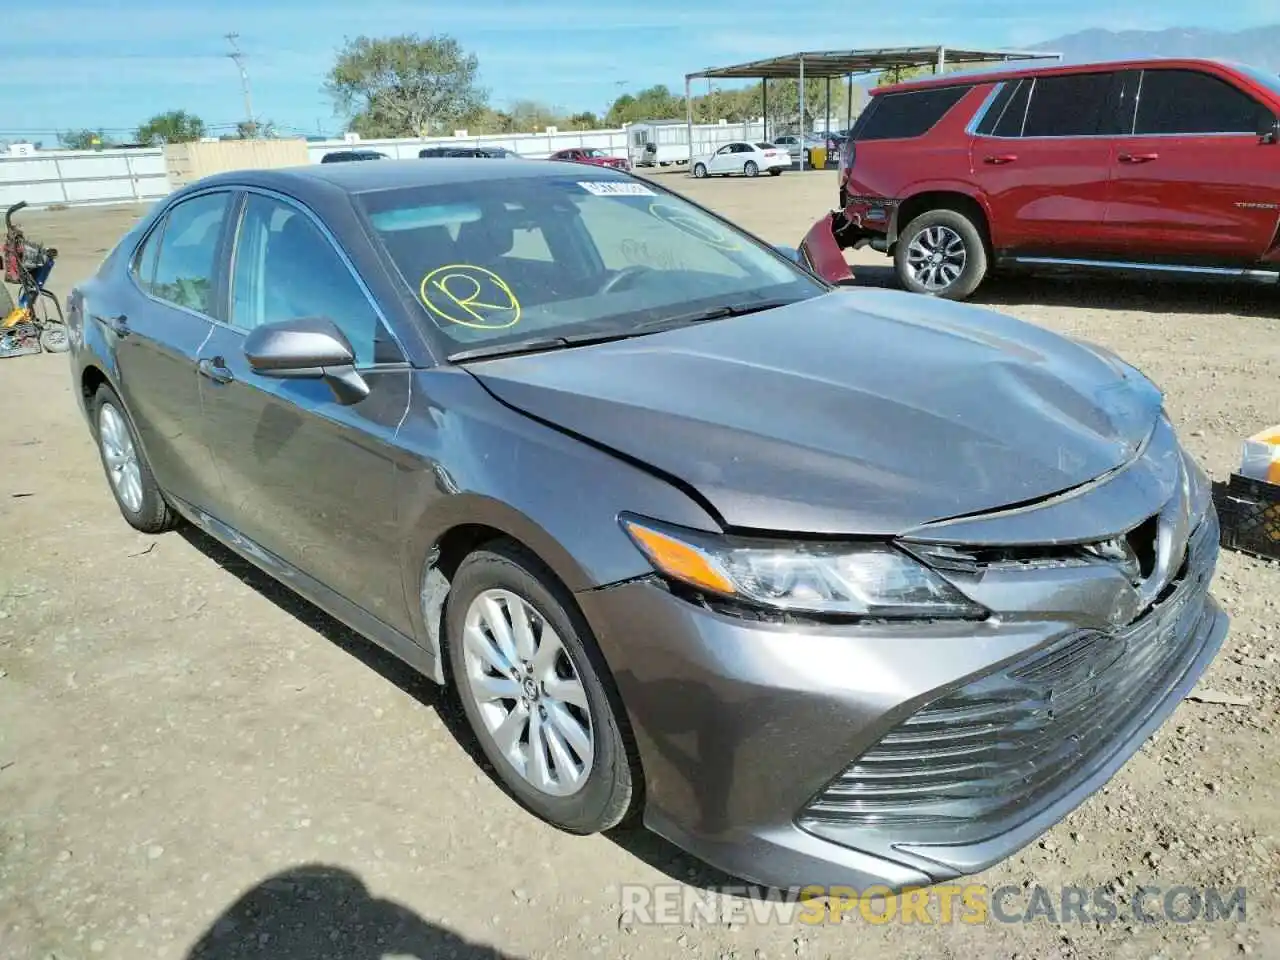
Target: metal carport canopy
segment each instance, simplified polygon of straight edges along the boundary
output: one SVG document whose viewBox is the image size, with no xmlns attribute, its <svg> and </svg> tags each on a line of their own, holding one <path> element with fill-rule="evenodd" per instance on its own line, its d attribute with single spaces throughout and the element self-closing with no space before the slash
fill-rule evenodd
<svg viewBox="0 0 1280 960">
<path fill-rule="evenodd" d="M 830 103 L 830 78 L 848 76 L 851 88 L 853 76 L 896 69 L 932 66 L 936 72 L 942 72 L 948 64 L 978 65 L 1014 61 L 1061 59 L 1061 54 L 1047 51 L 966 49 L 938 45 L 931 46 L 800 52 L 718 68 L 708 68 L 685 75 L 685 88 L 691 171 L 694 158 L 693 154 L 691 82 L 695 79 L 757 79 L 763 81 L 762 96 L 767 135 L 767 83 L 768 79 L 824 78 L 828 80 L 827 99 Z M 802 83 L 799 90 L 801 122 L 804 114 L 804 91 Z M 805 152 L 801 149 L 800 160 L 803 170 Z M 847 109 L 852 110 L 852 95 Z"/>
</svg>

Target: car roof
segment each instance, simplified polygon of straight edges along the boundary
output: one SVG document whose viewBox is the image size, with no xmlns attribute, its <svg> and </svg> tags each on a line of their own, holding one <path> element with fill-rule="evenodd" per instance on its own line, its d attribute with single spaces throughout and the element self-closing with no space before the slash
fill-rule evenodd
<svg viewBox="0 0 1280 960">
<path fill-rule="evenodd" d="M 269 169 L 251 169 L 215 174 L 189 185 L 187 189 L 215 186 L 253 186 L 285 192 L 304 200 L 311 194 L 334 193 L 363 194 L 400 189 L 507 179 L 564 177 L 565 173 L 562 166 L 535 159 L 514 159 L 500 165 L 478 158 L 457 158 L 445 157 L 426 165 L 418 159 L 390 159 L 381 163 L 321 164 Z M 602 168 L 593 177 L 629 179 L 627 174 Z"/>
<path fill-rule="evenodd" d="M 1234 69 L 1234 65 L 1224 60 L 1213 58 L 1175 58 L 1147 57 L 1139 58 L 1071 63 L 1054 63 L 1020 67 L 1001 67 L 994 69 L 985 69 L 913 79 L 896 84 L 873 88 L 869 91 L 873 96 L 939 87 L 984 84 L 1030 76 L 1095 72 L 1103 70 L 1139 69 L 1157 67 L 1212 67 Z"/>
</svg>

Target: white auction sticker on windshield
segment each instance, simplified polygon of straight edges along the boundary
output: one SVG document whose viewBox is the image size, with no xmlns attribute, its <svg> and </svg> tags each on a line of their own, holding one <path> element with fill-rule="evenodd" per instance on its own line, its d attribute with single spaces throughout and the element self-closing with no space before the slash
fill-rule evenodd
<svg viewBox="0 0 1280 960">
<path fill-rule="evenodd" d="M 641 183 L 604 181 L 584 181 L 577 184 L 590 193 L 597 196 L 656 196 L 656 192 Z"/>
</svg>

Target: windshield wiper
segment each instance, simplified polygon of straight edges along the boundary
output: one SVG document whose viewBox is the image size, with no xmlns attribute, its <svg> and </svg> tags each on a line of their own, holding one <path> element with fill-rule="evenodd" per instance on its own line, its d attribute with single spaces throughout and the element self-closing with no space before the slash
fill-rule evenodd
<svg viewBox="0 0 1280 960">
<path fill-rule="evenodd" d="M 495 358 L 624 340 L 663 329 L 679 327 L 724 318 L 761 312 L 798 302 L 793 299 L 759 300 L 743 304 L 722 305 L 690 313 L 655 318 L 636 325 L 624 331 L 608 333 L 588 333 L 555 337 L 538 337 L 468 348 L 449 354 L 447 359 L 452 362 Z"/>
<path fill-rule="evenodd" d="M 742 316 L 778 308 L 797 302 L 794 298 L 755 301 L 739 304 L 721 305 L 697 311 L 671 316 L 662 316 L 639 324 L 632 329 L 636 331 L 642 330 L 651 332 L 656 329 L 689 325 L 731 317 Z"/>
<path fill-rule="evenodd" d="M 609 342 L 626 339 L 634 335 L 634 330 L 623 332 L 569 335 L 558 337 L 539 337 L 480 346 L 457 351 L 448 355 L 447 359 L 451 362 L 459 362 L 478 359 L 487 359 L 560 349 L 569 347 Z"/>
</svg>

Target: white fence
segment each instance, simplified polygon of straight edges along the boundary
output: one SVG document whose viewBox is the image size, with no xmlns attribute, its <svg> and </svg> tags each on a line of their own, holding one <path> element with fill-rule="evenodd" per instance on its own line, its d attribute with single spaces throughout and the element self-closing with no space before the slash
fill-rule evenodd
<svg viewBox="0 0 1280 960">
<path fill-rule="evenodd" d="M 33 207 L 57 205 L 84 205 L 156 200 L 170 191 L 162 148 L 146 149 L 86 151 L 39 151 L 29 156 L 0 156 L 0 209 L 24 199 Z M 543 158 L 559 150 L 578 146 L 599 148 L 619 157 L 628 157 L 628 129 L 498 135 L 455 138 L 361 140 L 357 147 L 376 150 L 394 158 L 416 158 L 422 147 L 434 145 L 467 146 L 471 145 L 500 146 L 530 158 Z M 747 129 L 758 125 L 720 124 L 695 126 L 695 142 L 699 147 L 751 136 Z M 310 161 L 318 163 L 327 152 L 351 148 L 352 144 L 340 140 L 308 143 Z"/>
</svg>

